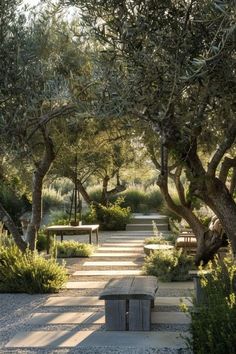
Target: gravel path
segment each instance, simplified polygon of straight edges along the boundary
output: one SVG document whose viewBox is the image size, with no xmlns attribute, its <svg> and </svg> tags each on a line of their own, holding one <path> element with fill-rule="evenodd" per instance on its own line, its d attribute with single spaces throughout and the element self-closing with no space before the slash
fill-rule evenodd
<svg viewBox="0 0 236 354">
<path fill-rule="evenodd" d="M 42 331 L 63 330 L 77 331 L 82 329 L 84 331 L 88 330 L 105 331 L 105 325 L 54 325 L 30 325 L 29 321 L 33 314 L 37 312 L 54 312 L 59 313 L 68 312 L 101 311 L 101 307 L 72 307 L 43 307 L 44 304 L 51 295 L 4 294 L 0 294 L 0 353 L 3 354 L 17 353 L 22 354 L 28 353 L 43 354 L 48 353 L 63 354 L 67 353 L 72 354 L 76 353 L 81 354 L 137 354 L 188 354 L 189 350 L 174 350 L 167 348 L 162 348 L 161 351 L 155 348 L 109 347 L 104 346 L 99 348 L 94 347 L 62 349 L 43 349 L 39 348 L 35 349 L 8 349 L 3 346 L 16 334 L 20 331 L 31 331 L 38 330 Z M 52 296 L 98 296 L 101 290 L 97 289 L 64 289 L 58 294 Z M 158 325 L 152 325 L 152 332 L 169 331 L 177 331 L 188 332 L 188 325 L 180 324 L 160 324 Z M 158 290 L 158 296 L 171 296 L 182 297 L 191 296 L 193 290 L 187 289 L 171 289 L 167 288 Z M 87 259 L 71 259 L 66 261 L 71 275 L 76 271 L 84 269 L 83 264 Z M 104 276 L 94 277 L 73 277 L 69 281 L 102 281 L 107 280 L 111 277 Z M 154 311 L 179 311 L 179 307 L 166 307 L 161 308 L 155 307 Z M 109 267 L 99 267 L 99 269 L 106 270 L 114 269 Z M 90 261 L 99 261 L 98 257 L 92 257 Z M 114 261 L 114 257 L 107 257 L 106 260 Z M 142 254 L 136 258 L 139 261 L 143 259 Z M 130 258 L 121 257 L 120 260 L 130 260 Z M 127 267 L 119 267 L 119 269 L 127 269 Z M 104 237 L 110 237 L 107 232 Z"/>
</svg>

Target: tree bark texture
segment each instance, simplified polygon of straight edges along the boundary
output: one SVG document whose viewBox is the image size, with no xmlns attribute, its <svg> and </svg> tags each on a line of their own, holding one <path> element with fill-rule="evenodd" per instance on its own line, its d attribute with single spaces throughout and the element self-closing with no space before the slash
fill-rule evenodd
<svg viewBox="0 0 236 354">
<path fill-rule="evenodd" d="M 55 158 L 54 148 L 53 143 L 51 139 L 44 128 L 42 130 L 45 145 L 43 157 L 41 161 L 38 164 L 33 176 L 32 195 L 32 213 L 30 222 L 27 229 L 26 236 L 26 240 L 31 250 L 35 249 L 38 230 L 39 230 L 42 217 L 42 192 L 43 180 L 50 168 L 52 163 Z"/>
<path fill-rule="evenodd" d="M 5 209 L 0 202 L 0 218 L 8 230 L 11 234 L 16 244 L 19 248 L 21 251 L 25 251 L 25 250 L 27 247 L 27 243 L 23 240 L 19 231 L 11 217 Z"/>
</svg>

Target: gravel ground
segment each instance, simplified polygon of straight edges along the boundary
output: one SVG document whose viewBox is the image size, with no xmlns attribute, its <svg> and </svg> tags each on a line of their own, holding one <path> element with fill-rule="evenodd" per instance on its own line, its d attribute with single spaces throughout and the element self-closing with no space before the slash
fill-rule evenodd
<svg viewBox="0 0 236 354">
<path fill-rule="evenodd" d="M 43 307 L 43 305 L 51 295 L 4 294 L 0 294 L 0 354 L 44 354 L 48 353 L 55 354 L 144 354 L 189 354 L 189 350 L 173 350 L 166 348 L 159 350 L 155 348 L 109 347 L 104 346 L 97 348 L 93 347 L 66 349 L 7 349 L 3 347 L 17 332 L 24 330 L 38 330 L 42 331 L 57 330 L 70 330 L 74 331 L 83 330 L 90 330 L 105 331 L 105 325 L 30 325 L 29 320 L 35 312 L 54 312 L 58 313 L 67 312 L 102 311 L 102 306 L 84 307 Z M 98 296 L 101 290 L 99 289 L 73 289 L 69 290 L 65 289 L 59 293 L 52 296 Z M 158 289 L 158 296 L 181 296 L 179 297 L 191 296 L 192 291 L 187 289 Z M 187 332 L 189 326 L 185 325 L 152 325 L 152 331 L 176 331 Z M 83 263 L 88 260 L 75 258 L 65 260 L 70 274 L 78 270 L 85 270 Z M 110 276 L 101 276 L 97 277 L 91 276 L 87 277 L 73 277 L 68 281 L 106 281 L 110 279 Z M 180 311 L 179 307 L 159 307 L 155 306 L 154 311 Z M 99 267 L 99 269 L 128 269 L 128 267 Z M 94 257 L 91 261 L 105 260 L 104 259 Z M 105 259 L 115 261 L 114 257 L 110 257 Z M 142 260 L 142 256 L 137 256 L 136 260 Z M 129 257 L 122 259 L 119 260 L 130 260 Z M 90 270 L 94 269 L 91 266 Z"/>
</svg>

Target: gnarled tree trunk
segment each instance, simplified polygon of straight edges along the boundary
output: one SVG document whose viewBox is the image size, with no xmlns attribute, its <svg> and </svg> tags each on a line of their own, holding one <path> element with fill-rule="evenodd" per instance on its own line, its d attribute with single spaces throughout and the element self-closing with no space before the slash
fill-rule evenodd
<svg viewBox="0 0 236 354">
<path fill-rule="evenodd" d="M 45 176 L 49 170 L 53 161 L 55 158 L 54 148 L 53 143 L 51 139 L 46 130 L 46 129 L 42 128 L 42 131 L 45 145 L 43 158 L 38 164 L 33 176 L 32 197 L 32 213 L 30 222 L 27 229 L 26 236 L 26 240 L 31 250 L 35 249 L 37 234 L 40 227 L 41 220 L 42 216 L 42 193 L 43 181 Z"/>
</svg>

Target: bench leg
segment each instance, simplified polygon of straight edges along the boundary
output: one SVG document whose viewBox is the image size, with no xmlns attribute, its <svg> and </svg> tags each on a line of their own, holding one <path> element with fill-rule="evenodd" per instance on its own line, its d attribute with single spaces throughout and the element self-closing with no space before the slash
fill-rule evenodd
<svg viewBox="0 0 236 354">
<path fill-rule="evenodd" d="M 96 243 L 98 246 L 99 243 L 98 230 L 95 230 L 96 234 Z"/>
<path fill-rule="evenodd" d="M 124 331 L 127 329 L 126 322 L 126 300 L 105 300 L 105 313 L 106 329 L 109 331 Z"/>
<path fill-rule="evenodd" d="M 130 300 L 129 303 L 129 315 L 128 319 L 129 325 L 129 330 L 132 331 L 150 331 L 151 325 L 151 300 Z"/>
<path fill-rule="evenodd" d="M 92 244 L 92 231 L 90 231 L 89 234 L 89 243 Z"/>
</svg>

